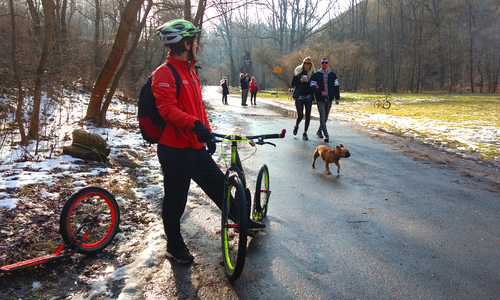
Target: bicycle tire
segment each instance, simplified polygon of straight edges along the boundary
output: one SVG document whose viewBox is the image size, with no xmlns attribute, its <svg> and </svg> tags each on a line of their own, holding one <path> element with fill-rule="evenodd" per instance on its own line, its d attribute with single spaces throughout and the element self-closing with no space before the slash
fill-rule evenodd
<svg viewBox="0 0 500 300">
<path fill-rule="evenodd" d="M 246 205 L 246 201 L 245 190 L 240 177 L 236 174 L 226 175 L 225 194 L 222 210 L 221 231 L 222 254 L 227 277 L 231 280 L 235 280 L 239 278 L 242 272 L 244 266 L 245 260 L 247 243 L 248 217 Z M 229 212 L 234 218 L 238 218 L 237 222 L 230 221 Z"/>
<path fill-rule="evenodd" d="M 269 200 L 271 192 L 270 187 L 269 171 L 267 165 L 263 164 L 261 167 L 258 174 L 256 182 L 256 187 L 253 204 L 252 211 L 252 219 L 259 222 L 265 222 L 267 216 Z"/>
<path fill-rule="evenodd" d="M 391 106 L 391 105 L 390 101 L 387 101 L 387 100 L 383 103 L 382 107 L 385 109 L 389 109 Z"/>
<path fill-rule="evenodd" d="M 104 188 L 96 186 L 90 186 L 82 189 L 70 196 L 63 207 L 60 219 L 60 232 L 65 243 L 73 250 L 76 248 L 74 231 L 83 223 L 97 216 L 98 222 L 90 232 L 77 250 L 77 252 L 84 254 L 94 254 L 100 252 L 110 244 L 118 231 L 119 222 L 120 216 L 119 207 L 113 195 Z M 84 235 L 87 229 L 85 226 L 79 236 Z M 76 243 L 80 242 L 77 238 Z"/>
<path fill-rule="evenodd" d="M 377 108 L 377 110 L 380 106 L 380 101 L 376 101 L 375 103 L 374 101 L 374 108 Z"/>
</svg>

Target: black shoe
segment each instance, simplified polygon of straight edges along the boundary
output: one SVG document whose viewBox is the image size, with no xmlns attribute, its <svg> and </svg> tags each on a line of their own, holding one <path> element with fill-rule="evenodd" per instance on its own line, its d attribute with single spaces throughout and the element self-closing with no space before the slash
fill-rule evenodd
<svg viewBox="0 0 500 300">
<path fill-rule="evenodd" d="M 317 133 L 316 133 L 319 138 L 323 138 L 323 135 L 321 131 L 319 130 L 318 129 Z"/>
<path fill-rule="evenodd" d="M 295 126 L 293 130 L 293 135 L 297 135 L 298 130 L 298 126 Z"/>
<path fill-rule="evenodd" d="M 191 263 L 194 259 L 194 258 L 190 253 L 186 246 L 182 245 L 183 246 L 168 248 L 167 246 L 166 257 L 175 259 L 177 262 L 182 263 Z"/>
<path fill-rule="evenodd" d="M 248 230 L 251 231 L 261 231 L 265 229 L 266 227 L 267 226 L 263 223 L 258 222 L 251 219 L 249 219 L 248 222 Z"/>
<path fill-rule="evenodd" d="M 308 136 L 306 132 L 304 132 L 303 135 L 302 139 L 306 141 L 308 140 Z"/>
<path fill-rule="evenodd" d="M 327 136 L 325 136 L 324 142 L 327 143 L 329 142 L 329 137 Z"/>
</svg>

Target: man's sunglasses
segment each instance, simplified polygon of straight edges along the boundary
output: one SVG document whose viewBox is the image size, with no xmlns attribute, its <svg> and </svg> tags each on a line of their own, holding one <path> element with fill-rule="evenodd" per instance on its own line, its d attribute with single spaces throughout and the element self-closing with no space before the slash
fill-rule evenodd
<svg viewBox="0 0 500 300">
<path fill-rule="evenodd" d="M 329 62 L 321 62 L 321 64 L 329 64 Z"/>
</svg>

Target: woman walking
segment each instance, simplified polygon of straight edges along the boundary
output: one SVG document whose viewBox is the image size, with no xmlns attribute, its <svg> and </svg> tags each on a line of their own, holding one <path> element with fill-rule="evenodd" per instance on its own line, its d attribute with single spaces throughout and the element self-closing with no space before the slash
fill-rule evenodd
<svg viewBox="0 0 500 300">
<path fill-rule="evenodd" d="M 223 75 L 221 82 L 220 80 L 220 84 L 222 88 L 222 103 L 226 105 L 228 104 L 227 101 L 227 95 L 229 94 L 228 85 L 227 86 L 228 81 L 226 77 L 224 76 Z"/>
<path fill-rule="evenodd" d="M 312 97 L 310 87 L 311 76 L 314 74 L 314 66 L 310 57 L 305 57 L 303 63 L 295 68 L 294 75 L 291 86 L 295 88 L 293 95 L 297 112 L 297 117 L 295 126 L 293 130 L 293 134 L 297 135 L 300 123 L 304 117 L 304 108 L 305 110 L 305 122 L 303 136 L 303 140 L 308 140 L 307 132 L 310 122 L 311 111 L 312 105 Z"/>
<path fill-rule="evenodd" d="M 251 99 L 251 103 L 252 105 L 256 105 L 256 96 L 258 91 L 260 90 L 257 82 L 254 77 L 252 75 L 250 85 Z"/>
</svg>

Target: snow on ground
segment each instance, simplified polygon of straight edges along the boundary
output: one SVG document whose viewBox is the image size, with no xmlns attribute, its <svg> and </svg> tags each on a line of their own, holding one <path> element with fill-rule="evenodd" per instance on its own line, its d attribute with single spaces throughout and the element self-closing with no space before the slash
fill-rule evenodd
<svg viewBox="0 0 500 300">
<path fill-rule="evenodd" d="M 44 122 L 49 123 L 43 131 L 58 139 L 54 146 L 55 153 L 51 153 L 49 144 L 42 141 L 38 147 L 39 151 L 35 156 L 35 146 L 33 142 L 26 148 L 19 146 L 9 146 L 17 137 L 4 137 L 0 145 L 0 205 L 9 209 L 14 208 L 19 200 L 11 197 L 4 190 L 40 183 L 52 185 L 55 177 L 73 177 L 75 191 L 85 186 L 83 175 L 98 175 L 104 171 L 114 171 L 96 167 L 85 173 L 79 172 L 81 160 L 58 153 L 63 146 L 72 143 L 67 138 L 76 127 L 92 133 L 96 133 L 106 138 L 111 150 L 110 157 L 122 155 L 121 147 L 129 147 L 136 150 L 141 155 L 142 138 L 137 129 L 127 130 L 127 126 L 112 126 L 108 128 L 99 128 L 80 122 L 86 111 L 89 95 L 67 93 L 59 100 L 62 105 L 48 105 L 49 100 L 43 96 L 43 103 L 47 104 L 41 111 L 48 110 Z M 125 287 L 118 299 L 135 299 L 141 294 L 140 287 L 146 284 L 150 275 L 154 273 L 164 258 L 164 238 L 159 238 L 163 233 L 161 221 L 150 224 L 143 239 L 149 246 L 137 255 L 133 263 L 114 270 L 109 270 L 109 275 L 94 284 L 89 295 L 79 295 L 76 299 L 91 299 L 100 295 L 109 295 L 109 281 L 125 280 Z M 439 126 L 430 122 L 423 123 L 407 118 L 390 118 L 383 114 L 360 115 L 356 116 L 334 112 L 329 117 L 367 125 L 371 121 L 386 123 L 410 130 L 433 131 L 443 135 L 452 137 L 468 144 L 481 138 L 499 141 L 499 130 L 475 129 L 458 131 L 446 124 Z M 157 158 L 145 152 L 143 156 L 152 158 L 143 162 L 146 176 L 155 183 L 134 190 L 137 198 L 148 199 L 157 198 L 162 192 L 160 167 Z M 135 106 L 114 101 L 111 105 L 106 118 L 114 124 L 136 124 Z M 295 111 L 293 102 L 260 99 L 258 100 Z M 218 87 L 207 87 L 204 91 L 218 99 Z M 119 247 L 133 247 L 137 240 L 131 239 Z M 212 122 L 221 124 L 225 121 L 213 113 Z M 43 197 L 59 197 L 59 195 L 46 193 Z M 7 96 L 2 96 L 0 102 L 8 103 Z M 318 116 L 317 108 L 313 108 L 313 115 Z M 117 201 L 127 201 L 118 197 Z"/>
<path fill-rule="evenodd" d="M 142 145 L 143 141 L 137 126 L 135 106 L 117 102 L 112 103 L 108 111 L 107 118 L 113 125 L 108 128 L 98 128 L 80 121 L 85 114 L 90 96 L 82 94 L 66 94 L 60 99 L 60 103 L 72 103 L 61 107 L 53 105 L 47 113 L 52 121 L 43 131 L 51 132 L 53 137 L 58 136 L 54 153 L 49 152 L 50 143 L 41 142 L 38 147 L 39 151 L 37 155 L 34 154 L 36 145 L 32 142 L 26 147 L 8 145 L 19 137 L 6 137 L 0 151 L 0 207 L 14 208 L 20 200 L 9 196 L 6 190 L 21 187 L 30 184 L 42 184 L 53 185 L 56 177 L 72 177 L 75 192 L 87 185 L 83 178 L 89 175 L 98 176 L 106 171 L 114 176 L 120 176 L 117 170 L 108 170 L 101 167 L 95 167 L 85 171 L 80 171 L 83 160 L 64 155 L 60 151 L 64 145 L 71 145 L 71 140 L 64 141 L 76 129 L 83 129 L 91 133 L 96 133 L 105 138 L 111 149 L 110 157 L 116 159 L 123 154 L 122 148 L 131 148 L 146 160 L 140 161 L 145 169 L 143 173 L 147 178 L 138 177 L 137 181 L 150 182 L 146 187 L 133 189 L 136 199 L 157 199 L 162 196 L 163 192 L 161 168 L 155 155 L 151 155 L 151 151 L 156 152 L 155 145 L 147 151 Z M 161 265 L 165 257 L 165 237 L 161 220 L 158 216 L 160 212 L 157 208 L 153 220 L 158 220 L 148 225 L 143 236 L 137 237 L 132 234 L 122 232 L 118 233 L 116 239 L 121 235 L 128 234 L 120 246 L 119 253 L 128 252 L 140 243 L 148 246 L 135 256 L 132 263 L 116 269 L 108 269 L 108 275 L 93 284 L 89 294 L 81 295 L 75 295 L 74 299 L 95 299 L 104 295 L 108 296 L 112 294 L 110 290 L 113 281 L 124 281 L 125 285 L 117 299 L 140 299 L 143 291 L 140 289 L 147 284 L 151 277 Z M 212 120 L 217 123 L 224 123 L 216 113 Z M 59 198 L 59 195 L 47 193 L 39 197 L 48 197 Z M 10 101 L 5 96 L 0 99 L 1 104 Z M 40 282 L 34 282 L 33 287 L 41 288 Z M 128 199 L 115 197 L 119 203 Z M 42 103 L 51 102 L 43 96 Z M 114 126 L 117 124 L 130 125 L 135 126 Z M 196 190 L 194 182 L 191 190 Z M 48 105 L 40 110 L 46 110 Z M 124 230 L 126 225 L 120 225 Z"/>
<path fill-rule="evenodd" d="M 329 118 L 334 121 L 343 121 L 358 124 L 363 126 L 396 134 L 412 139 L 416 139 L 450 153 L 456 154 L 468 159 L 479 160 L 483 159 L 483 150 L 490 148 L 496 149 L 496 153 L 500 152 L 500 129 L 493 124 L 458 124 L 451 122 L 445 123 L 436 121 L 429 119 L 424 120 L 407 117 L 393 116 L 381 113 L 371 113 L 357 112 L 355 108 L 348 111 L 342 107 L 346 105 L 362 105 L 358 103 L 350 104 L 346 104 L 341 102 L 339 106 L 333 105 Z M 267 99 L 263 100 L 259 99 L 261 101 L 295 111 L 293 102 L 284 100 L 274 99 Z M 497 155 L 492 162 L 496 165 L 500 167 L 500 157 Z M 319 117 L 317 108 L 313 105 L 312 112 L 312 116 Z M 397 105 L 397 101 L 392 101 Z"/>
</svg>

